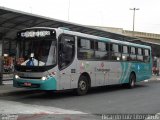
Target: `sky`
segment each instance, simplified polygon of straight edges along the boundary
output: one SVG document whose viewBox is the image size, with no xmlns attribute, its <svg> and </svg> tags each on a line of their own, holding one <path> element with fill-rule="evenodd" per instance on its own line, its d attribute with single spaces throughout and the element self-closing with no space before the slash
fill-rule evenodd
<svg viewBox="0 0 160 120">
<path fill-rule="evenodd" d="M 160 34 L 160 0 L 0 0 L 0 6 L 18 10 L 23 11 L 34 14 L 36 14 L 56 19 L 67 21 L 84 25 L 94 26 L 111 27 L 122 28 L 125 30 L 132 30 L 133 22 L 133 10 L 130 10 L 130 8 L 139 8 L 139 10 L 136 10 L 135 17 L 135 31 L 154 33 Z"/>
</svg>

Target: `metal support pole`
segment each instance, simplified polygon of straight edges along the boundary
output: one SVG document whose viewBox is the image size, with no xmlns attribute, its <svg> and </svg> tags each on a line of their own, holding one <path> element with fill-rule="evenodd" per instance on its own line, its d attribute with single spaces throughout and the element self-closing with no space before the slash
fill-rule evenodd
<svg viewBox="0 0 160 120">
<path fill-rule="evenodd" d="M 135 22 L 135 11 L 140 9 L 138 8 L 130 8 L 130 10 L 133 10 L 133 25 L 132 36 L 134 36 L 134 32 Z"/>
<path fill-rule="evenodd" d="M 70 21 L 70 0 L 67 2 L 69 2 L 68 5 L 68 21 Z"/>
<path fill-rule="evenodd" d="M 2 85 L 3 75 L 3 41 L 1 36 L 0 38 L 0 85 Z"/>
</svg>

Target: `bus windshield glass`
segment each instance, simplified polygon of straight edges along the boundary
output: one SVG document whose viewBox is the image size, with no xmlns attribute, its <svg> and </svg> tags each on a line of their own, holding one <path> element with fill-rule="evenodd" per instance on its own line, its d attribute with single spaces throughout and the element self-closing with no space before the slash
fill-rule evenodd
<svg viewBox="0 0 160 120">
<path fill-rule="evenodd" d="M 45 38 L 46 37 L 42 38 L 28 38 L 26 39 L 24 38 L 20 40 L 18 40 L 17 49 L 17 54 L 16 65 L 23 66 L 48 66 L 55 65 L 56 63 L 56 40 L 49 38 Z"/>
</svg>

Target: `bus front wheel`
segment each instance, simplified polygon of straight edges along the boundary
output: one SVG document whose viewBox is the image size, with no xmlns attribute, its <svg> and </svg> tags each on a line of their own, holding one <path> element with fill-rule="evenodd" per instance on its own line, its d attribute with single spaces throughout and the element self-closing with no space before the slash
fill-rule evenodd
<svg viewBox="0 0 160 120">
<path fill-rule="evenodd" d="M 78 83 L 77 94 L 80 95 L 85 95 L 87 93 L 89 88 L 89 84 L 86 76 L 81 76 L 79 79 Z"/>
</svg>

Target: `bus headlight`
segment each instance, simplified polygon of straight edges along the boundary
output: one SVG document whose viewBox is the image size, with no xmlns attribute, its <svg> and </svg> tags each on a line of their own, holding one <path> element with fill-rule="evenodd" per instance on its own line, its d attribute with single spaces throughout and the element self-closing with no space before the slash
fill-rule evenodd
<svg viewBox="0 0 160 120">
<path fill-rule="evenodd" d="M 43 77 L 40 79 L 45 80 L 47 79 L 47 77 Z"/>
<path fill-rule="evenodd" d="M 15 75 L 15 79 L 21 78 L 17 75 Z"/>
</svg>

